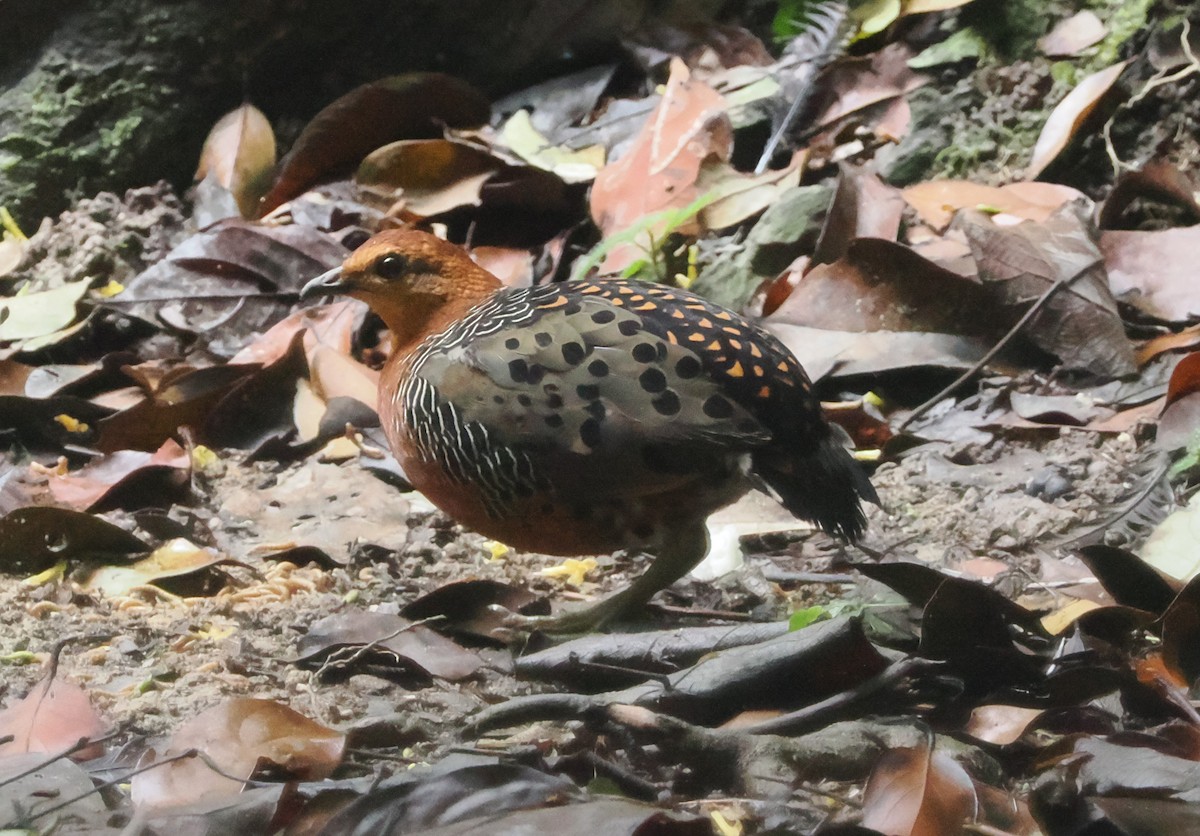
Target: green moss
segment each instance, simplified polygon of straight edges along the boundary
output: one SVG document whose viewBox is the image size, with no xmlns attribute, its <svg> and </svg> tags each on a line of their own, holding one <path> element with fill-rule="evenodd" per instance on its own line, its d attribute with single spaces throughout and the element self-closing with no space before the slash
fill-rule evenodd
<svg viewBox="0 0 1200 836">
<path fill-rule="evenodd" d="M 1146 24 L 1154 0 L 1095 0 L 1088 5 L 1105 23 L 1109 33 L 1098 45 L 1095 53 L 1087 63 L 1087 70 L 1097 70 L 1111 65 L 1119 59 L 1121 47 Z"/>
</svg>

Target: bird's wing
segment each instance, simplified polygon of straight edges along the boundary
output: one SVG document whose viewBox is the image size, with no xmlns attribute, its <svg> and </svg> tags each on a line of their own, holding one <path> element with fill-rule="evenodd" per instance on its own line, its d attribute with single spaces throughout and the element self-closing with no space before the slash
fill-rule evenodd
<svg viewBox="0 0 1200 836">
<path fill-rule="evenodd" d="M 454 404 L 466 421 L 484 424 L 497 439 L 509 444 L 564 447 L 579 455 L 615 454 L 631 443 L 683 450 L 688 448 L 747 449 L 767 441 L 771 435 L 752 414 L 722 392 L 721 384 L 710 377 L 694 350 L 644 329 L 641 316 L 604 298 L 581 296 L 557 307 L 535 308 L 530 320 L 469 341 L 458 357 L 446 356 L 438 369 L 422 367 L 421 374 L 437 374 L 435 385 L 441 396 Z"/>
</svg>

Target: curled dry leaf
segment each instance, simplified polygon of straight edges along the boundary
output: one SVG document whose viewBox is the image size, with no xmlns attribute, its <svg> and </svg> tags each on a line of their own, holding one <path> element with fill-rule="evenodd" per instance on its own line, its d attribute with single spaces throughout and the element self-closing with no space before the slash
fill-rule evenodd
<svg viewBox="0 0 1200 836">
<path fill-rule="evenodd" d="M 370 153 L 359 166 L 355 176 L 360 195 L 367 203 L 391 214 L 415 220 L 437 215 L 459 207 L 479 205 L 482 186 L 505 164 L 488 152 L 474 145 L 445 139 L 403 140 L 386 145 Z"/>
<path fill-rule="evenodd" d="M 176 760 L 137 775 L 132 779 L 131 794 L 134 803 L 141 808 L 164 808 L 213 801 L 240 793 L 246 780 L 266 765 L 274 766 L 274 771 L 302 780 L 320 780 L 329 776 L 341 760 L 345 742 L 344 736 L 277 702 L 262 699 L 236 698 L 203 712 L 181 726 L 172 736 L 162 756 L 169 757 L 195 749 L 207 756 L 221 772 L 217 772 L 199 758 Z"/>
<path fill-rule="evenodd" d="M 256 216 L 259 201 L 269 187 L 276 159 L 276 141 L 271 125 L 263 113 L 251 104 L 246 103 L 222 117 L 214 126 L 205 141 L 195 177 L 197 181 L 209 178 L 232 194 L 243 218 L 250 218 Z"/>
<path fill-rule="evenodd" d="M 1034 179 L 1042 173 L 1068 145 L 1104 96 L 1114 85 L 1129 62 L 1122 61 L 1083 79 L 1051 112 L 1035 144 L 1030 164 L 1026 171 L 1026 178 Z"/>
</svg>

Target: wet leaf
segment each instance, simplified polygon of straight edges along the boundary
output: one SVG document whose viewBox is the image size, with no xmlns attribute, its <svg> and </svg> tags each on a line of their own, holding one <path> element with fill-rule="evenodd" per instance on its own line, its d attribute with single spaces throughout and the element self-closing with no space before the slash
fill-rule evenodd
<svg viewBox="0 0 1200 836">
<path fill-rule="evenodd" d="M 205 141 L 194 179 L 198 181 L 208 178 L 231 193 L 243 217 L 249 218 L 256 216 L 260 199 L 269 187 L 276 159 L 276 143 L 271 125 L 263 113 L 251 104 L 247 103 L 225 115 L 215 124 Z"/>
<path fill-rule="evenodd" d="M 1162 614 L 1175 598 L 1179 587 L 1137 556 L 1125 550 L 1105 545 L 1093 545 L 1080 549 L 1080 555 L 1107 592 L 1120 604 L 1156 614 Z"/>
<path fill-rule="evenodd" d="M 63 560 L 108 562 L 129 554 L 149 551 L 149 547 L 134 535 L 100 518 L 86 513 L 51 507 L 27 507 L 15 510 L 0 519 L 0 568 L 9 573 L 28 573 L 39 572 Z"/>
<path fill-rule="evenodd" d="M 328 777 L 342 759 L 345 737 L 279 703 L 263 699 L 235 698 L 205 711 L 183 724 L 171 737 L 161 756 L 170 757 L 195 748 L 211 759 L 224 774 L 218 774 L 199 758 L 178 760 L 134 776 L 131 787 L 132 802 L 140 808 L 162 808 L 213 801 L 240 793 L 246 780 L 269 765 L 273 772 L 304 780 L 318 780 Z"/>
<path fill-rule="evenodd" d="M 1112 88 L 1129 62 L 1123 61 L 1083 78 L 1051 112 L 1035 144 L 1030 163 L 1024 175 L 1031 180 L 1039 176 L 1073 140 L 1106 93 Z"/>
<path fill-rule="evenodd" d="M 370 152 L 396 140 L 439 137 L 445 127 L 475 127 L 488 121 L 490 107 L 486 98 L 465 82 L 442 73 L 409 73 L 379 80 L 358 87 L 323 108 L 307 125 L 282 161 L 276 181 L 262 202 L 260 211 L 265 214 L 286 201 L 297 196 L 323 178 L 353 170 Z"/>
</svg>

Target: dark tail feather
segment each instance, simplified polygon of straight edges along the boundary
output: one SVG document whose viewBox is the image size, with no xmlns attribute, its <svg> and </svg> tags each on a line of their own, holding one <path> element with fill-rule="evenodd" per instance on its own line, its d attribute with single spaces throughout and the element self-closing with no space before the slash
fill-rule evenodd
<svg viewBox="0 0 1200 836">
<path fill-rule="evenodd" d="M 803 457 L 788 457 L 775 450 L 755 459 L 756 471 L 786 508 L 798 517 L 813 522 L 827 533 L 840 535 L 850 541 L 858 540 L 867 526 L 862 506 L 863 501 L 879 504 L 878 496 L 865 473 L 849 453 L 832 437 L 821 442 L 815 452 Z"/>
</svg>

